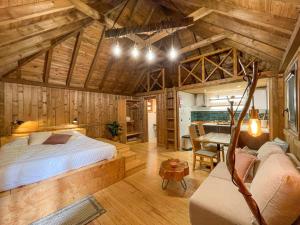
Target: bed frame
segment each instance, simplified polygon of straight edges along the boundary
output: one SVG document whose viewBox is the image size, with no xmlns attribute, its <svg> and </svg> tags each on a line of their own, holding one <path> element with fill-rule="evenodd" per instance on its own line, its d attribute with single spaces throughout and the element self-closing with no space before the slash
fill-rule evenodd
<svg viewBox="0 0 300 225">
<path fill-rule="evenodd" d="M 8 225 L 13 224 L 28 224 L 48 214 L 66 206 L 79 199 L 103 189 L 108 186 L 121 180 L 125 177 L 125 161 L 124 157 L 117 156 L 111 160 L 105 160 L 79 169 L 70 171 L 66 173 L 33 184 L 27 185 L 4 192 L 0 192 L 0 224 L 4 224 Z M 70 130 L 77 130 L 85 134 L 85 129 L 81 128 L 73 128 Z M 13 135 L 9 137 L 5 137 L 5 141 L 11 140 L 16 137 Z M 29 134 L 23 133 L 23 136 Z"/>
</svg>

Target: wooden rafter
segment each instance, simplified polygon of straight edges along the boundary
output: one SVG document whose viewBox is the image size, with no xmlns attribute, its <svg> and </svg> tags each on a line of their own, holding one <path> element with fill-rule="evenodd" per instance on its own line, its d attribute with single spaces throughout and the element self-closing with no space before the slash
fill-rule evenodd
<svg viewBox="0 0 300 225">
<path fill-rule="evenodd" d="M 44 83 L 48 83 L 50 70 L 51 66 L 52 57 L 53 53 L 53 48 L 52 48 L 48 50 L 45 56 L 44 65 L 43 80 Z"/>
<path fill-rule="evenodd" d="M 77 58 L 79 51 L 83 34 L 83 30 L 82 30 L 78 32 L 75 43 L 71 59 L 71 63 L 70 64 L 66 81 L 66 86 L 69 87 L 71 82 L 74 69 Z"/>
<path fill-rule="evenodd" d="M 193 23 L 193 18 L 191 17 L 187 17 L 180 20 L 165 20 L 158 23 L 155 23 L 149 24 L 145 26 L 143 25 L 130 27 L 126 27 L 110 29 L 106 30 L 105 35 L 106 38 L 112 38 L 125 36 L 129 34 L 138 34 L 149 33 L 159 30 L 157 29 L 162 30 L 173 29 L 173 30 L 185 28 L 192 25 Z"/>
<path fill-rule="evenodd" d="M 92 63 L 90 67 L 89 72 L 86 79 L 84 86 L 86 89 L 88 86 L 88 84 L 91 78 L 95 68 L 97 61 L 98 58 L 100 53 L 100 47 L 104 36 L 105 30 L 105 26 L 103 26 L 100 38 L 98 42 L 96 50 Z"/>
<path fill-rule="evenodd" d="M 291 61 L 294 56 L 300 45 L 300 13 L 298 16 L 298 19 L 291 37 L 289 41 L 288 45 L 281 62 L 280 65 L 280 71 L 282 72 L 286 69 L 288 65 Z"/>
<path fill-rule="evenodd" d="M 83 13 L 100 22 L 100 23 L 104 23 L 105 19 L 104 15 L 100 14 L 98 11 L 89 6 L 80 0 L 70 0 L 74 5 L 76 9 L 77 9 Z"/>
<path fill-rule="evenodd" d="M 106 66 L 106 68 L 103 75 L 102 80 L 100 82 L 99 86 L 99 90 L 102 91 L 104 86 L 104 84 L 108 76 L 113 64 L 115 60 L 113 56 L 112 55 L 108 62 Z"/>
</svg>

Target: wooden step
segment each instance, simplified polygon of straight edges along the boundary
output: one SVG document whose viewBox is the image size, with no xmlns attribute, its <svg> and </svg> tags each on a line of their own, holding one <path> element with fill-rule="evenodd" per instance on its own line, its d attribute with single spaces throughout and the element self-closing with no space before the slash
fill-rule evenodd
<svg viewBox="0 0 300 225">
<path fill-rule="evenodd" d="M 132 160 L 136 159 L 136 153 L 131 151 L 125 151 L 127 152 L 123 152 L 119 154 L 125 158 L 125 163 L 130 162 Z"/>
<path fill-rule="evenodd" d="M 134 159 L 127 163 L 126 161 L 125 168 L 125 175 L 126 177 L 131 175 L 145 168 L 146 166 L 146 162 L 140 159 Z"/>
</svg>

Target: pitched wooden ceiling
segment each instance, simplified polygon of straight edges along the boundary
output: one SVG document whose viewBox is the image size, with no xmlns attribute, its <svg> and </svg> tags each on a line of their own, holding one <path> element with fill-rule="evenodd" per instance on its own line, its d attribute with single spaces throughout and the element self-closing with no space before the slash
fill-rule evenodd
<svg viewBox="0 0 300 225">
<path fill-rule="evenodd" d="M 170 63 L 165 57 L 166 52 L 170 45 L 172 39 L 180 50 L 182 59 L 209 52 L 219 48 L 231 46 L 243 51 L 245 58 L 252 56 L 260 58 L 260 70 L 275 70 L 284 69 L 299 45 L 300 33 L 299 28 L 300 24 L 299 15 L 300 0 L 191 0 L 187 1 L 177 0 L 104 0 L 100 1 L 92 0 L 26 0 L 20 1 L 8 0 L 0 1 L 0 76 L 3 81 L 24 83 L 57 87 L 65 87 L 83 90 L 122 94 L 132 94 L 136 89 L 137 80 L 148 70 L 155 66 L 163 66 L 167 68 L 167 86 L 176 85 L 176 63 Z M 159 57 L 155 65 L 149 65 L 142 60 L 136 61 L 126 56 L 116 60 L 111 53 L 112 39 L 104 39 L 103 34 L 104 28 L 110 28 L 115 22 L 115 27 L 146 24 L 160 21 L 165 18 L 176 17 L 181 18 L 185 16 L 192 16 L 195 22 L 193 26 L 174 32 L 160 31 L 149 36 L 130 35 L 120 41 L 122 46 L 128 49 L 135 41 L 142 50 L 150 43 L 154 46 Z M 115 21 L 123 8 L 122 15 Z"/>
</svg>

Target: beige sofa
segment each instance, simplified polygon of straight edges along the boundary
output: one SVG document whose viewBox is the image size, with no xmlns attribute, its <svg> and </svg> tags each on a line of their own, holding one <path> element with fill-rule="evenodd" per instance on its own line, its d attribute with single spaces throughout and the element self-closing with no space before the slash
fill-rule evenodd
<svg viewBox="0 0 300 225">
<path fill-rule="evenodd" d="M 252 183 L 247 184 L 250 191 L 257 202 L 262 214 L 269 225 L 289 225 L 293 223 L 300 214 L 300 176 L 299 172 L 287 155 L 283 152 L 279 146 L 270 142 L 263 145 L 258 151 L 259 164 L 255 167 L 255 175 Z M 243 197 L 238 191 L 237 187 L 233 185 L 230 174 L 228 171 L 224 162 L 220 162 L 198 189 L 192 196 L 189 203 L 190 219 L 192 225 L 232 225 L 236 224 L 243 225 L 250 225 L 257 224 Z"/>
</svg>

